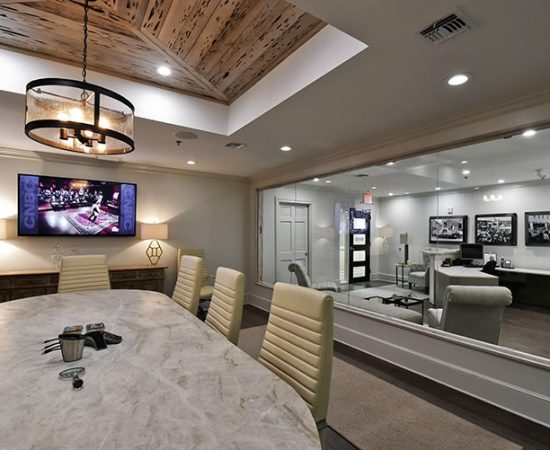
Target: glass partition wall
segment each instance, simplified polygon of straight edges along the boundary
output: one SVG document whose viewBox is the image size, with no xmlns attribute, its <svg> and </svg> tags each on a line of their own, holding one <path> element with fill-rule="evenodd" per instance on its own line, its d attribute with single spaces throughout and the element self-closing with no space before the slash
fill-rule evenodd
<svg viewBox="0 0 550 450">
<path fill-rule="evenodd" d="M 332 292 L 336 303 L 364 314 L 379 314 L 389 320 L 405 321 L 420 327 L 436 329 L 550 358 L 550 348 L 543 342 L 550 342 L 550 194 L 550 130 L 543 130 L 531 136 L 520 135 L 333 175 L 315 178 L 259 192 L 258 281 L 269 284 L 279 281 L 302 284 Z M 496 303 L 491 310 L 487 303 Z M 510 292 L 513 300 L 508 307 Z"/>
</svg>

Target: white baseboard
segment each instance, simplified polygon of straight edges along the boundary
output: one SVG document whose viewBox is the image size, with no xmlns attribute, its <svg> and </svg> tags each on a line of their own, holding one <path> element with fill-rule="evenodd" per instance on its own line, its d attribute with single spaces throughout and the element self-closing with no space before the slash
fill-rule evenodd
<svg viewBox="0 0 550 450">
<path fill-rule="evenodd" d="M 246 293 L 245 296 L 245 304 L 254 306 L 258 308 L 267 312 L 269 312 L 271 307 L 271 302 L 270 300 L 258 295 L 250 293 Z"/>
</svg>

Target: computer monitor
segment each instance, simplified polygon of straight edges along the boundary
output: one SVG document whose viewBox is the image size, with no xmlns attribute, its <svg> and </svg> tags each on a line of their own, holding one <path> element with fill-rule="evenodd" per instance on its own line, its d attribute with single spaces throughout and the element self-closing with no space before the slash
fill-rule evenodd
<svg viewBox="0 0 550 450">
<path fill-rule="evenodd" d="M 483 251 L 483 244 L 460 244 L 460 259 L 479 260 L 483 260 L 484 256 Z"/>
</svg>

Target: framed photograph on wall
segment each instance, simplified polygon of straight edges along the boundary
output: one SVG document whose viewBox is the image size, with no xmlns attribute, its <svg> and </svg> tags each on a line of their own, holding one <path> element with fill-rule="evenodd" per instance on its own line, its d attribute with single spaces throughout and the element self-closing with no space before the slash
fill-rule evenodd
<svg viewBox="0 0 550 450">
<path fill-rule="evenodd" d="M 479 244 L 499 246 L 513 246 L 517 245 L 517 214 L 513 213 L 504 213 L 500 214 L 487 214 L 475 216 L 475 242 Z"/>
<path fill-rule="evenodd" d="M 467 242 L 467 228 L 468 216 L 433 216 L 429 218 L 429 243 L 454 243 L 458 244 Z"/>
<path fill-rule="evenodd" d="M 550 246 L 550 211 L 544 211 L 540 212 L 525 212 L 525 246 Z"/>
</svg>

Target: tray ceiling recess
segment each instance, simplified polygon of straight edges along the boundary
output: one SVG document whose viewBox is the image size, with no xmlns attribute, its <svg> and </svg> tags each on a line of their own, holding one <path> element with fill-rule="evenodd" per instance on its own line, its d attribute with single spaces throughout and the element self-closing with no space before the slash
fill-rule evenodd
<svg viewBox="0 0 550 450">
<path fill-rule="evenodd" d="M 323 27 L 325 23 L 285 1 L 260 0 L 97 0 L 90 5 L 89 69 L 151 83 L 209 99 L 230 103 L 245 92 Z M 29 1 L 0 0 L 0 45 L 11 49 L 29 51 L 62 62 L 80 63 L 82 51 L 82 6 L 71 0 L 47 0 Z M 156 72 L 160 65 L 168 65 L 173 73 L 163 78 Z"/>
</svg>

